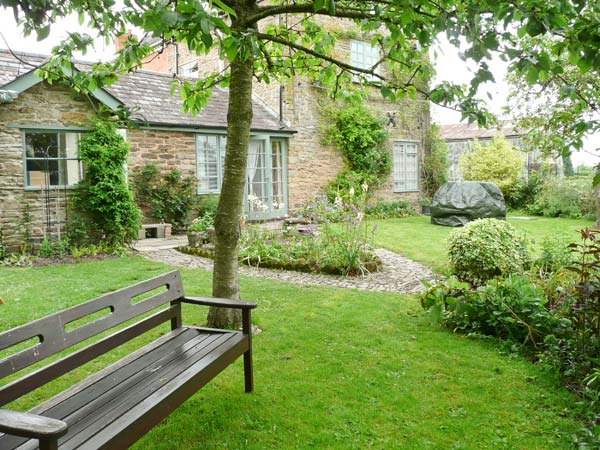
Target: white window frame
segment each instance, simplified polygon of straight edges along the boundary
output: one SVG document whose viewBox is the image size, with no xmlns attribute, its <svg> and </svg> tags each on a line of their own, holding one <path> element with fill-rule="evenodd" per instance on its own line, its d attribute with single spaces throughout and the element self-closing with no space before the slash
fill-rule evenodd
<svg viewBox="0 0 600 450">
<path fill-rule="evenodd" d="M 33 129 L 22 129 L 24 185 L 25 189 L 32 190 L 50 188 L 69 188 L 74 186 L 81 181 L 83 174 L 83 168 L 82 163 L 79 157 L 79 150 L 81 142 L 81 132 L 68 129 L 48 129 L 37 128 Z M 50 157 L 28 156 L 28 147 L 27 136 L 33 134 L 56 134 L 58 145 L 61 146 L 61 135 L 65 135 L 65 144 L 67 140 L 66 135 L 73 135 L 76 140 L 76 156 L 67 156 L 67 148 L 64 149 L 65 156 Z M 51 179 L 51 175 L 42 166 L 41 170 L 30 171 L 28 162 L 37 161 L 44 165 L 51 162 L 59 162 L 59 167 L 61 166 L 60 162 L 67 164 L 75 162 L 77 167 L 76 176 L 77 180 L 73 183 L 61 184 L 52 184 Z M 43 183 L 38 184 L 31 184 L 31 176 L 36 172 L 40 172 L 44 177 Z M 63 176 L 68 183 L 68 170 Z M 59 170 L 58 174 L 59 180 L 61 175 Z M 57 154 L 60 155 L 60 148 Z"/>
<path fill-rule="evenodd" d="M 363 69 L 370 69 L 381 60 L 380 49 L 377 46 L 373 47 L 370 42 L 354 39 L 350 39 L 350 65 Z M 368 81 L 377 81 L 380 79 L 377 76 L 368 74 L 362 74 L 362 77 Z M 381 65 L 377 65 L 375 69 L 375 74 L 380 74 Z M 353 77 L 353 81 L 359 81 L 361 76 L 356 73 Z"/>
<path fill-rule="evenodd" d="M 220 194 L 223 177 L 224 160 L 226 147 L 226 136 L 221 134 L 205 133 L 196 134 L 196 172 L 198 181 L 197 190 L 197 194 Z M 205 138 L 216 138 L 216 147 L 215 151 L 216 159 L 216 174 L 217 186 L 211 189 L 209 180 L 206 182 L 207 188 L 203 188 L 203 180 L 213 178 L 213 177 L 206 175 L 202 165 L 206 167 L 208 159 L 206 153 L 204 156 L 204 160 L 202 159 L 201 152 L 206 148 L 201 146 Z"/>
<path fill-rule="evenodd" d="M 393 141 L 393 192 L 419 192 L 419 164 L 418 157 L 419 147 L 418 142 L 412 141 Z"/>
</svg>

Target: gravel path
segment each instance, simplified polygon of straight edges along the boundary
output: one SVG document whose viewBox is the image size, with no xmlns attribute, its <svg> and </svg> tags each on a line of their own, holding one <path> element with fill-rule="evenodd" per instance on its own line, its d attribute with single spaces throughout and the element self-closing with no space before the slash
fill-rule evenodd
<svg viewBox="0 0 600 450">
<path fill-rule="evenodd" d="M 383 262 L 383 269 L 378 272 L 356 277 L 348 277 L 320 274 L 311 274 L 299 272 L 240 266 L 240 273 L 247 275 L 307 285 L 313 285 L 349 288 L 355 288 L 360 290 L 411 293 L 419 292 L 423 290 L 420 280 L 434 281 L 435 277 L 430 268 L 384 249 L 376 249 L 376 253 Z M 212 270 L 213 261 L 205 258 L 184 254 L 174 249 L 157 249 L 140 252 L 143 256 L 151 260 L 166 263 L 177 267 Z"/>
</svg>

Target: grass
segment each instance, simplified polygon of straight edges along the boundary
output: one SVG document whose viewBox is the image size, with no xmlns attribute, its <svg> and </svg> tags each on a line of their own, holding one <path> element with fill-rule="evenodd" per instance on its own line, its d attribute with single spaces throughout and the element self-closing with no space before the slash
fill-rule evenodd
<svg viewBox="0 0 600 450">
<path fill-rule="evenodd" d="M 470 339 L 427 324 L 415 297 L 386 293 L 361 292 L 356 290 L 300 286 L 255 278 L 241 278 L 242 297 L 259 302 L 253 320 L 263 331 L 254 339 L 256 392 L 244 395 L 242 368 L 240 360 L 211 382 L 138 443 L 136 449 L 351 449 L 355 448 L 450 449 L 569 449 L 572 435 L 578 429 L 575 400 L 552 377 L 524 359 L 503 354 L 493 341 Z M 169 270 L 167 266 L 134 257 L 64 266 L 0 269 L 0 295 L 6 304 L 0 306 L 0 327 L 4 330 L 141 279 Z M 131 344 L 99 362 L 88 364 L 16 403 L 15 407 L 26 408 L 97 369 L 101 365 L 128 352 Z M 189 295 L 209 295 L 212 275 L 203 271 L 183 270 L 184 284 Z M 184 322 L 203 324 L 206 309 L 185 305 Z"/>
<path fill-rule="evenodd" d="M 430 224 L 430 218 L 425 216 L 414 216 L 409 218 L 375 221 L 379 226 L 375 235 L 375 245 L 383 247 L 429 266 L 438 272 L 443 273 L 447 272 L 446 240 L 453 228 Z M 594 221 L 582 219 L 573 219 L 551 218 L 532 216 L 509 216 L 507 220 L 509 223 L 525 233 L 532 239 L 534 253 L 538 245 L 546 238 L 563 238 L 569 241 L 579 241 L 580 237 L 578 231 L 583 228 L 592 226 Z"/>
</svg>

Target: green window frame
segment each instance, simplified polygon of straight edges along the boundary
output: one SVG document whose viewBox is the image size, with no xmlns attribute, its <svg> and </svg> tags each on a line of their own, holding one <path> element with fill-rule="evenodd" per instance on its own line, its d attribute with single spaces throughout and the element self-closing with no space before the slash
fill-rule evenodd
<svg viewBox="0 0 600 450">
<path fill-rule="evenodd" d="M 81 132 L 63 130 L 41 129 L 22 129 L 25 189 L 39 189 L 48 187 L 59 188 L 72 187 L 82 180 L 83 168 L 79 155 L 79 149 L 81 137 Z"/>
<path fill-rule="evenodd" d="M 418 143 L 407 141 L 395 141 L 393 144 L 393 192 L 415 192 L 419 190 L 419 177 L 418 154 Z"/>
</svg>

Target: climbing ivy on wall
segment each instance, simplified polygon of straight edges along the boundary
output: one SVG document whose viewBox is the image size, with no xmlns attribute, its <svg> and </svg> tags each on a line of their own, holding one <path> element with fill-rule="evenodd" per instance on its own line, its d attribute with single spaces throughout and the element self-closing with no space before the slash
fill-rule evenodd
<svg viewBox="0 0 600 450">
<path fill-rule="evenodd" d="M 344 162 L 344 168 L 329 185 L 327 189 L 327 195 L 332 200 L 337 196 L 344 197 L 352 187 L 356 192 L 364 182 L 370 187 L 369 191 L 383 183 L 388 177 L 391 171 L 392 163 L 391 154 L 386 144 L 389 133 L 385 130 L 383 119 L 377 117 L 362 104 L 341 108 L 330 108 L 325 115 L 329 123 L 325 128 L 325 137 L 326 143 L 333 143 L 340 149 Z"/>
<path fill-rule="evenodd" d="M 136 239 L 137 232 L 140 227 L 140 211 L 134 202 L 133 195 L 126 182 L 125 166 L 130 148 L 122 136 L 118 134 L 115 124 L 104 121 L 96 121 L 91 130 L 83 135 L 80 145 L 80 158 L 84 165 L 84 176 L 73 195 L 72 208 L 74 214 L 73 221 L 85 230 L 85 240 L 92 242 L 106 241 L 112 244 L 124 244 Z"/>
</svg>

